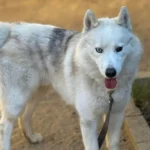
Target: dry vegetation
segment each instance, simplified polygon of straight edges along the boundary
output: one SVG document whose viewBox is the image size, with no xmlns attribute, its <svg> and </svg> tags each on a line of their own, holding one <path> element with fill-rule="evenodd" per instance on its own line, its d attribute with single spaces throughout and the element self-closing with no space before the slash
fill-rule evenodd
<svg viewBox="0 0 150 150">
<path fill-rule="evenodd" d="M 141 78 L 143 79 L 139 79 L 135 80 L 134 84 L 133 85 L 132 95 L 135 101 L 136 106 L 139 107 L 142 112 L 143 115 L 147 121 L 150 126 L 150 78 Z"/>
</svg>

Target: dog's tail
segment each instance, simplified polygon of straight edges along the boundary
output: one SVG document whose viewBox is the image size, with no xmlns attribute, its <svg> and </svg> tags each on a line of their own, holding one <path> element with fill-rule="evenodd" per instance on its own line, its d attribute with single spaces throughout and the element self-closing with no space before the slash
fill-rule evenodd
<svg viewBox="0 0 150 150">
<path fill-rule="evenodd" d="M 0 48 L 4 45 L 8 38 L 11 31 L 11 27 L 9 23 L 0 23 Z"/>
</svg>

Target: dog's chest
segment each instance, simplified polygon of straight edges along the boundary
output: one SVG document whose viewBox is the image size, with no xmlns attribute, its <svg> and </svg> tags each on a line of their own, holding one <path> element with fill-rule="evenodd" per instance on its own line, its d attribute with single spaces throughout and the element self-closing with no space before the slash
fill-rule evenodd
<svg viewBox="0 0 150 150">
<path fill-rule="evenodd" d="M 91 100 L 90 105 L 92 107 L 93 107 L 94 112 L 99 114 L 103 113 L 107 113 L 109 108 L 109 96 L 108 91 L 100 89 L 102 90 L 100 92 L 94 91 L 93 94 L 93 100 Z M 112 108 L 112 112 L 118 112 L 122 111 L 125 107 L 130 98 L 130 93 L 129 89 L 125 88 L 121 89 L 116 89 L 112 95 L 112 96 L 114 100 L 113 106 Z"/>
</svg>

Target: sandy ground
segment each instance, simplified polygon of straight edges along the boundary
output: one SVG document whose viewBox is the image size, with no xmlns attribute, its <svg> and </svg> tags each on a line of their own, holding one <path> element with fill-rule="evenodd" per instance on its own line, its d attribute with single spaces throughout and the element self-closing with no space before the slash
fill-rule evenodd
<svg viewBox="0 0 150 150">
<path fill-rule="evenodd" d="M 96 16 L 101 17 L 107 16 L 111 17 L 117 15 L 121 5 L 126 5 L 129 9 L 133 26 L 135 32 L 141 39 L 143 43 L 145 50 L 140 67 L 140 71 L 148 71 L 150 67 L 150 58 L 149 60 L 150 52 L 150 35 L 149 37 L 150 31 L 149 15 L 150 13 L 150 2 L 147 0 L 139 0 L 141 1 L 133 0 L 116 0 L 112 1 L 108 0 L 77 0 L 75 1 L 69 0 L 21 0 L 0 0 L 0 21 L 22 21 L 43 23 L 47 24 L 51 24 L 65 28 L 81 31 L 82 27 L 82 22 L 85 11 L 90 7 L 96 14 Z M 33 145 L 29 144 L 22 135 L 18 127 L 16 125 L 13 135 L 12 140 L 13 150 L 83 150 L 83 145 L 81 141 L 81 137 L 77 115 L 74 109 L 69 106 L 65 105 L 64 102 L 59 100 L 60 98 L 53 91 L 49 91 L 43 98 L 36 111 L 33 118 L 33 123 L 35 130 L 43 134 L 44 136 L 44 140 L 41 144 Z M 132 150 L 130 143 L 127 139 L 123 133 L 121 140 L 121 150 Z"/>
</svg>

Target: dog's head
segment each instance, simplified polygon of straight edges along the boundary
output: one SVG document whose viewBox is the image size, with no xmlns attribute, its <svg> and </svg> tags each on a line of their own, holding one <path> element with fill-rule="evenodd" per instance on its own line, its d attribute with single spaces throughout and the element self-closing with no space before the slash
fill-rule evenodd
<svg viewBox="0 0 150 150">
<path fill-rule="evenodd" d="M 89 65 L 93 65 L 93 61 L 95 63 L 99 71 L 105 79 L 113 79 L 117 78 L 122 71 L 127 57 L 131 57 L 129 58 L 131 59 L 127 61 L 132 61 L 132 63 L 136 63 L 132 66 L 136 67 L 135 65 L 137 64 L 140 59 L 142 48 L 141 50 L 140 42 L 132 32 L 132 27 L 130 21 L 130 19 L 127 8 L 123 6 L 120 11 L 118 16 L 115 18 L 105 18 L 97 19 L 94 14 L 91 10 L 87 10 L 87 11 L 84 18 L 84 26 L 81 40 L 79 41 L 78 48 L 80 50 L 82 57 L 84 65 L 85 68 L 91 66 Z M 88 60 L 92 60 L 92 63 Z M 130 70 L 132 70 L 131 67 Z"/>
</svg>

